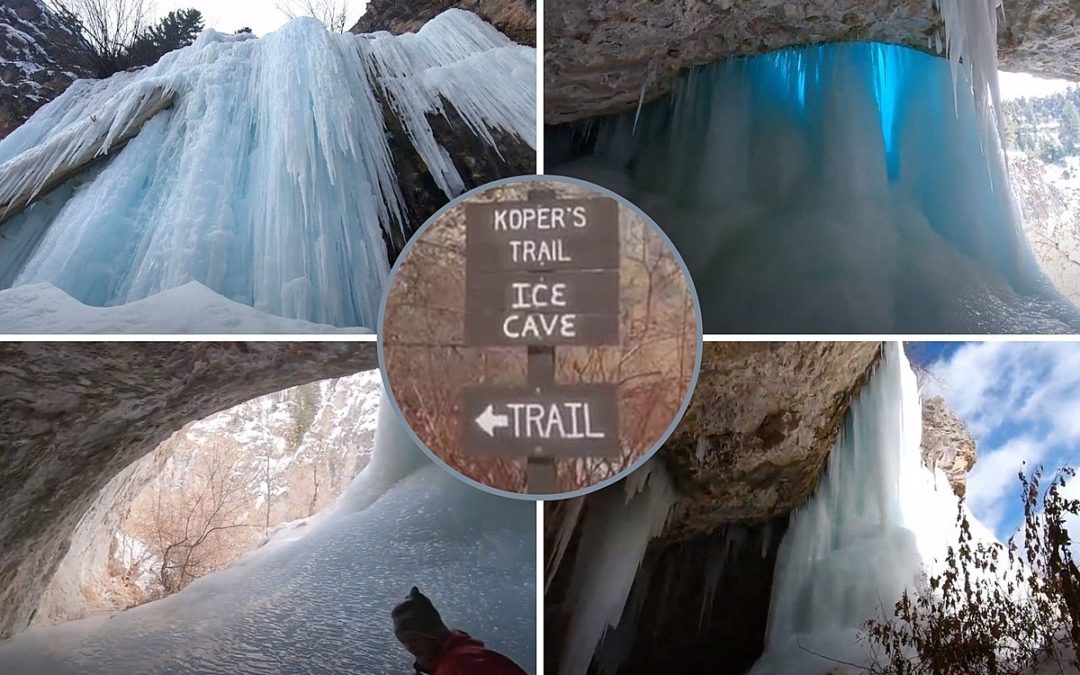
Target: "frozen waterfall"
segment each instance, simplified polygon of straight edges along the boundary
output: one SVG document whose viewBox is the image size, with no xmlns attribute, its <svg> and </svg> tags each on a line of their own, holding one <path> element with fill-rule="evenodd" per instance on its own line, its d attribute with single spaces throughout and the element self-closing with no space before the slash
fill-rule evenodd
<svg viewBox="0 0 1080 675">
<path fill-rule="evenodd" d="M 997 73 L 986 73 L 985 45 L 978 38 L 993 23 L 980 2 L 942 2 L 950 23 L 950 60 L 900 46 L 871 43 L 841 43 L 802 47 L 714 63 L 681 78 L 672 95 L 644 106 L 634 130 L 635 111 L 576 126 L 549 143 L 550 170 L 595 181 L 627 196 L 651 215 L 669 234 L 687 262 L 702 300 L 706 333 L 1059 333 L 1080 330 L 1080 312 L 1059 294 L 1039 268 L 1021 227 L 1020 214 L 1013 201 L 992 110 Z"/>
<path fill-rule="evenodd" d="M 431 463 L 412 442 L 384 397 L 381 405 L 372 461 L 333 506 L 315 517 L 280 531 L 271 541 L 223 571 L 201 578 L 174 596 L 119 613 L 25 631 L 0 646 L 0 672 L 73 674 L 158 673 L 231 674 L 262 673 L 410 673 L 412 660 L 395 639 L 389 613 L 415 583 L 429 595 L 452 627 L 463 629 L 533 672 L 535 660 L 535 506 L 530 502 L 503 499 L 467 486 Z"/>
<path fill-rule="evenodd" d="M 848 413 L 825 472 L 812 498 L 793 514 L 779 550 L 774 577 L 765 652 L 751 672 L 755 675 L 828 672 L 839 661 L 867 664 L 866 644 L 857 639 L 869 619 L 891 617 L 892 607 L 905 588 L 914 589 L 923 570 L 935 570 L 947 547 L 959 539 L 955 524 L 958 502 L 945 476 L 923 466 L 920 447 L 922 432 L 921 405 L 916 378 L 899 344 L 887 344 L 881 363 Z M 995 537 L 968 512 L 967 516 L 975 540 L 990 543 Z M 807 650 L 830 657 L 821 658 Z"/>
<path fill-rule="evenodd" d="M 203 293 L 168 298 L 162 293 L 192 283 L 261 312 L 268 329 L 294 330 L 293 324 L 273 325 L 276 318 L 342 327 L 374 327 L 389 264 L 386 240 L 402 241 L 403 205 L 383 112 L 398 118 L 447 200 L 466 186 L 427 120 L 453 114 L 459 133 L 496 147 L 496 131 L 535 146 L 535 52 L 516 44 L 472 13 L 448 9 L 414 34 L 330 34 L 314 19 L 297 19 L 261 39 L 204 32 L 192 46 L 169 53 L 152 67 L 98 81 L 78 81 L 0 143 L 0 204 L 13 195 L 40 191 L 46 175 L 73 158 L 99 155 L 127 131 L 130 117 L 148 97 L 172 98 L 171 107 L 154 115 L 124 147 L 64 183 L 0 227 L 0 289 L 44 284 L 18 316 L 16 329 L 80 330 L 79 321 L 44 323 L 39 316 L 56 315 L 54 286 L 79 303 L 96 308 L 115 307 L 150 298 L 156 313 L 192 316 L 196 328 L 218 328 L 217 311 L 201 316 Z"/>
</svg>

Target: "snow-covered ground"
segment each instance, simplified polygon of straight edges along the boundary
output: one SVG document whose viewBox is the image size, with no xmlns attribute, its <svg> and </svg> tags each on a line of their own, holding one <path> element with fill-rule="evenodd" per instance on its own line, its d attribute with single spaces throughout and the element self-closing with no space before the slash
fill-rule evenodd
<svg viewBox="0 0 1080 675">
<path fill-rule="evenodd" d="M 450 626 L 462 629 L 515 659 L 528 673 L 535 670 L 535 508 L 532 503 L 500 498 L 468 487 L 431 463 L 409 438 L 389 405 L 382 403 L 372 462 L 333 506 L 296 527 L 282 529 L 272 541 L 224 571 L 202 578 L 177 595 L 118 614 L 25 631 L 0 646 L 0 672 L 69 674 L 256 673 L 412 673 L 412 659 L 394 639 L 389 613 L 414 584 L 430 595 Z"/>
<path fill-rule="evenodd" d="M 124 334 L 289 334 L 372 333 L 369 328 L 344 328 L 277 316 L 228 299 L 194 280 L 187 283 L 123 305 L 102 307 L 83 304 L 62 290 L 48 283 L 37 283 L 0 290 L 0 331 L 13 334 L 50 333 Z"/>
</svg>

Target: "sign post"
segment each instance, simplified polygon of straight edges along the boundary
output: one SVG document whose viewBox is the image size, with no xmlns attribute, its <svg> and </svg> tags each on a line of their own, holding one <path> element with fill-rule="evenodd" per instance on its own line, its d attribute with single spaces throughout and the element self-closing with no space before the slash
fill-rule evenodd
<svg viewBox="0 0 1080 675">
<path fill-rule="evenodd" d="M 527 457 L 527 490 L 537 495 L 558 492 L 555 460 L 560 457 L 609 456 L 620 453 L 616 384 L 556 385 L 556 345 L 619 345 L 619 269 L 620 259 L 618 203 L 612 198 L 557 199 L 552 190 L 533 190 L 525 201 L 466 204 L 466 271 L 465 346 L 526 346 L 528 355 L 526 387 L 476 387 L 466 390 L 464 398 L 465 450 L 474 454 Z"/>
</svg>

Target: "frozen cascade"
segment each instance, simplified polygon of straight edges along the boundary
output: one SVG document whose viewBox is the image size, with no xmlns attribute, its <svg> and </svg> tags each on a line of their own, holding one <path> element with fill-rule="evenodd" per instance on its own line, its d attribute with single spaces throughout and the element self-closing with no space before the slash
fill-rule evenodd
<svg viewBox="0 0 1080 675">
<path fill-rule="evenodd" d="M 1039 268 L 1020 227 L 1020 214 L 1011 196 L 999 139 L 980 125 L 992 94 L 988 83 L 977 102 L 966 67 L 954 73 L 949 60 L 904 47 L 872 43 L 840 43 L 805 47 L 722 61 L 696 70 L 680 80 L 671 96 L 645 105 L 634 132 L 634 111 L 578 127 L 565 163 L 549 151 L 553 171 L 593 180 L 627 196 L 657 220 L 683 254 L 705 308 L 705 332 L 750 333 L 1056 333 L 1080 331 L 1080 312 L 1057 292 Z M 960 37 L 952 31 L 950 55 L 958 53 Z"/>
<path fill-rule="evenodd" d="M 115 614 L 29 630 L 0 645 L 0 672 L 76 674 L 163 673 L 230 674 L 238 673 L 411 672 L 411 658 L 394 638 L 389 611 L 416 583 L 434 600 L 448 622 L 509 655 L 531 673 L 535 660 L 535 509 L 531 503 L 500 498 L 466 486 L 431 463 L 412 442 L 384 397 L 381 404 L 372 461 L 331 508 L 276 534 L 271 541 L 223 571 L 202 578 L 175 596 Z"/>
<path fill-rule="evenodd" d="M 755 675 L 828 672 L 837 663 L 812 655 L 807 649 L 850 663 L 868 663 L 864 644 L 856 640 L 868 619 L 891 615 L 892 606 L 906 588 L 913 588 L 925 567 L 933 571 L 950 543 L 958 541 L 955 523 L 958 501 L 945 478 L 922 465 L 920 446 L 922 430 L 921 407 L 916 378 L 899 344 L 887 344 L 881 363 L 845 418 L 844 426 L 814 496 L 791 516 L 789 528 L 781 543 L 775 568 L 765 652 L 751 672 Z M 993 535 L 967 511 L 974 541 L 995 542 Z"/>
<path fill-rule="evenodd" d="M 448 198 L 464 189 L 463 181 L 427 126 L 425 115 L 456 113 L 468 128 L 458 130 L 494 145 L 493 131 L 507 132 L 535 145 L 534 49 L 515 44 L 469 11 L 450 10 L 429 21 L 417 34 L 331 34 L 313 19 L 297 19 L 261 39 L 204 32 L 192 46 L 168 54 L 152 67 L 98 81 L 79 81 L 0 143 L 0 197 L 40 187 L 43 175 L 67 159 L 102 152 L 125 131 L 130 112 L 149 96 L 173 96 L 173 106 L 152 118 L 128 144 L 4 224 L 0 238 L 0 289 L 47 282 L 82 304 L 98 307 L 122 305 L 195 281 L 227 299 L 275 316 L 343 327 L 373 327 L 389 266 L 384 238 L 401 239 L 403 208 L 380 102 L 383 91 Z"/>
<path fill-rule="evenodd" d="M 945 51 L 950 61 L 953 72 L 954 86 L 959 87 L 969 85 L 974 96 L 976 109 L 984 136 L 984 151 L 993 152 L 994 145 L 989 138 L 996 133 L 999 139 L 1004 139 L 1004 128 L 997 114 L 1000 109 L 1000 94 L 997 76 L 997 52 L 998 12 L 1002 5 L 1001 0 L 931 0 L 931 4 L 940 11 L 945 27 L 946 38 Z M 960 78 L 956 75 L 963 67 L 966 78 Z M 942 52 L 939 38 L 936 51 Z"/>
<path fill-rule="evenodd" d="M 465 187 L 447 152 L 436 143 L 424 113 L 443 112 L 442 100 L 449 101 L 473 132 L 498 150 L 489 130 L 496 129 L 519 136 L 535 148 L 535 58 L 533 49 L 515 44 L 493 27 L 477 20 L 475 30 L 467 35 L 452 34 L 427 24 L 416 33 L 397 36 L 384 32 L 362 37 L 360 44 L 371 72 L 386 89 L 414 144 L 441 189 L 450 198 L 464 191 Z M 511 77 L 492 77 L 494 65 Z M 457 9 L 448 12 L 469 14 Z M 448 55 L 453 61 L 447 66 Z"/>
<path fill-rule="evenodd" d="M 560 675 L 579 675 L 586 672 L 606 634 L 619 623 L 649 542 L 661 533 L 676 498 L 674 488 L 662 463 L 654 458 L 622 481 L 623 490 L 609 488 L 594 495 L 585 514 L 580 541 L 566 601 L 570 618 L 566 634 L 568 638 L 559 665 Z M 614 672 L 601 666 L 600 672 Z"/>
</svg>

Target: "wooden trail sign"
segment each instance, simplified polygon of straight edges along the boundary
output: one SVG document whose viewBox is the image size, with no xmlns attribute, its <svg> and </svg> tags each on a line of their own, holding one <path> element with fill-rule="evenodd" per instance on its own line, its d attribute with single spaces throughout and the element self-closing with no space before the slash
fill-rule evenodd
<svg viewBox="0 0 1080 675">
<path fill-rule="evenodd" d="M 594 384 L 557 385 L 547 388 L 479 386 L 464 391 L 465 444 L 473 454 L 491 456 L 560 457 L 612 456 L 619 454 L 621 448 L 618 421 L 617 385 L 612 383 Z"/>
<path fill-rule="evenodd" d="M 619 205 L 613 198 L 555 199 L 552 192 L 536 190 L 524 201 L 465 204 L 466 259 L 465 346 L 527 346 L 529 356 L 528 387 L 476 387 L 463 391 L 464 446 L 472 455 L 528 457 L 527 479 L 529 492 L 545 495 L 558 492 L 555 458 L 620 455 L 617 384 L 555 384 L 555 345 L 620 345 L 620 248 Z"/>
<path fill-rule="evenodd" d="M 466 273 L 465 342 L 466 346 L 559 345 L 602 345 L 619 343 L 619 270 L 620 258 L 618 204 L 613 198 L 561 199 L 544 198 L 539 200 L 466 204 Z"/>
</svg>

